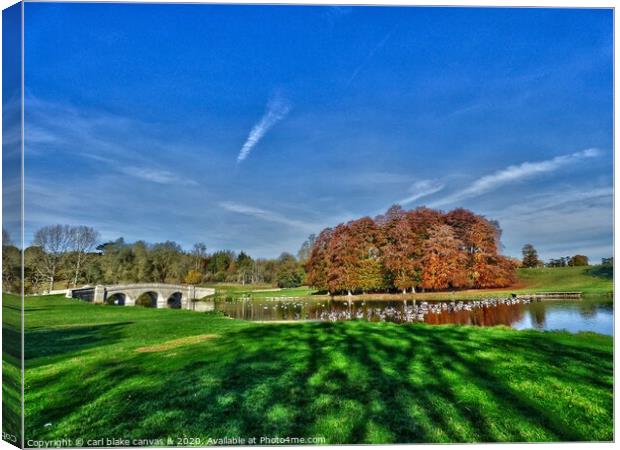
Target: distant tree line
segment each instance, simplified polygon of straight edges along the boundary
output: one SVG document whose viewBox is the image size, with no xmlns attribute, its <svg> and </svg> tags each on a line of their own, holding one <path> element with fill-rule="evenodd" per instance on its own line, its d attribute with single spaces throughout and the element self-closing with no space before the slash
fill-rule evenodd
<svg viewBox="0 0 620 450">
<path fill-rule="evenodd" d="M 199 284 L 217 282 L 248 284 L 262 283 L 286 288 L 299 286 L 305 283 L 306 277 L 303 266 L 306 261 L 287 253 L 283 253 L 276 259 L 254 259 L 244 252 L 225 250 L 208 253 L 205 243 L 196 243 L 190 251 L 184 251 L 180 245 L 172 241 L 150 244 L 144 241 L 129 243 L 122 238 L 102 243 L 98 232 L 90 226 L 51 225 L 37 230 L 31 245 L 24 250 L 24 285 L 26 292 L 31 293 L 98 283 L 153 282 Z M 4 291 L 19 292 L 21 288 L 21 256 L 18 247 L 13 244 L 7 232 L 3 229 L 3 279 Z M 309 243 L 300 249 L 300 258 L 307 254 Z"/>
<path fill-rule="evenodd" d="M 501 230 L 497 222 L 491 221 L 466 209 L 457 209 L 447 213 L 423 207 L 407 211 L 396 205 L 389 209 L 386 214 L 375 218 L 365 217 L 331 228 L 324 229 L 314 240 L 307 265 L 308 283 L 321 290 L 337 293 L 392 291 L 438 290 L 464 288 L 485 288 L 509 286 L 515 282 L 516 262 L 499 254 Z"/>
<path fill-rule="evenodd" d="M 548 263 L 546 263 L 546 267 L 562 267 L 585 266 L 589 266 L 589 260 L 587 256 L 578 254 L 571 257 L 571 256 L 562 257 L 554 259 L 550 259 Z"/>
<path fill-rule="evenodd" d="M 546 265 L 541 261 L 533 244 L 526 244 L 522 250 L 522 261 L 499 255 L 501 232 L 499 224 L 465 209 L 457 209 L 447 213 L 423 207 L 407 211 L 396 205 L 384 214 L 373 219 L 366 217 L 323 230 L 318 236 L 312 235 L 303 243 L 296 256 L 285 252 L 275 259 L 253 258 L 243 251 L 220 250 L 209 253 L 204 243 L 196 243 L 189 252 L 173 241 L 152 244 L 142 241 L 130 243 L 121 238 L 114 241 L 101 242 L 100 235 L 94 228 L 86 226 L 56 225 L 43 227 L 36 231 L 32 243 L 24 252 L 24 288 L 27 293 L 99 283 L 152 282 L 203 284 L 224 282 L 242 284 L 264 284 L 287 288 L 307 284 L 329 293 L 377 292 L 505 287 L 514 283 L 516 267 L 545 267 L 586 266 L 590 262 L 585 255 L 551 259 Z M 21 253 L 3 228 L 2 280 L 4 291 L 17 292 L 21 291 Z M 602 266 L 613 268 L 613 258 L 604 258 Z"/>
<path fill-rule="evenodd" d="M 4 228 L 2 231 L 2 244 L 3 248 L 2 257 L 2 272 L 3 292 L 21 292 L 21 255 L 17 246 L 15 246 L 8 232 Z"/>
<path fill-rule="evenodd" d="M 525 244 L 522 249 L 522 255 L 523 257 L 521 267 L 527 268 L 542 267 L 562 267 L 585 266 L 589 266 L 589 259 L 586 255 L 577 254 L 573 256 L 569 256 L 551 259 L 546 263 L 539 259 L 537 251 L 532 244 Z M 605 264 L 605 258 L 603 258 L 603 264 Z"/>
</svg>

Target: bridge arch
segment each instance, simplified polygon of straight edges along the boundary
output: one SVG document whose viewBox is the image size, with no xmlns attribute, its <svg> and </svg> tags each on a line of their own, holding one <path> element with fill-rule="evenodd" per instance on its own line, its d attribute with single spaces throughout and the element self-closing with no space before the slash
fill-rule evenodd
<svg viewBox="0 0 620 450">
<path fill-rule="evenodd" d="M 142 306 L 152 308 L 158 308 L 158 301 L 161 296 L 159 293 L 153 290 L 147 290 L 143 292 L 136 296 L 135 305 L 138 306 Z"/>
<path fill-rule="evenodd" d="M 124 293 L 118 292 L 120 293 L 114 293 L 106 297 L 105 303 L 109 305 L 121 306 L 125 306 L 127 299 L 128 296 Z"/>
<path fill-rule="evenodd" d="M 167 307 L 170 308 L 177 309 L 181 309 L 183 304 L 183 293 L 178 291 L 177 291 L 168 296 L 167 301 Z"/>
</svg>

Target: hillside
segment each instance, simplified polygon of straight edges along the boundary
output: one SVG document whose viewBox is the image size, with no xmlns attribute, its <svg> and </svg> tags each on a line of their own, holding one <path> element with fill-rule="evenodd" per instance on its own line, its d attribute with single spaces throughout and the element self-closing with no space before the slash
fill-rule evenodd
<svg viewBox="0 0 620 450">
<path fill-rule="evenodd" d="M 526 292 L 579 291 L 585 293 L 606 293 L 613 292 L 613 276 L 609 271 L 601 270 L 603 266 L 569 267 L 518 269 L 519 288 L 517 292 Z"/>
</svg>

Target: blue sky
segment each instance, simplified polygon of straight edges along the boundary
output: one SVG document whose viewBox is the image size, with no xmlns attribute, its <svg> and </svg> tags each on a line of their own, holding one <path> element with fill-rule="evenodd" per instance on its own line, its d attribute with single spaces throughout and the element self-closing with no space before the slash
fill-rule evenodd
<svg viewBox="0 0 620 450">
<path fill-rule="evenodd" d="M 211 249 L 245 250 L 254 256 L 269 257 L 297 249 L 309 234 L 357 217 L 379 214 L 398 201 L 406 208 L 426 205 L 447 210 L 462 206 L 501 222 L 505 254 L 519 256 L 522 244 L 532 242 L 544 259 L 583 252 L 595 260 L 612 254 L 612 56 L 612 10 L 412 8 L 167 5 L 56 4 L 27 3 L 25 20 L 26 158 L 26 241 L 39 226 L 54 223 L 87 224 L 98 228 L 105 239 L 175 240 L 187 248 L 201 240 Z"/>
<path fill-rule="evenodd" d="M 2 184 L 3 188 L 2 215 L 2 229 L 8 233 L 13 244 L 21 247 L 21 167 L 22 159 L 21 145 L 22 141 L 21 130 L 21 17 L 21 5 L 14 6 L 5 9 L 2 13 L 2 63 L 3 67 L 2 80 L 2 163 Z"/>
</svg>

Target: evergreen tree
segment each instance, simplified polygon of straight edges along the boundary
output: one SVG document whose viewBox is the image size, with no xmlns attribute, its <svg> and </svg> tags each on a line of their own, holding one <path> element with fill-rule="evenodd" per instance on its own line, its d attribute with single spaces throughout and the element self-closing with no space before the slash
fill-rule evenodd
<svg viewBox="0 0 620 450">
<path fill-rule="evenodd" d="M 528 243 L 523 246 L 522 251 L 523 258 L 522 262 L 522 266 L 528 268 L 537 267 L 540 265 L 540 261 L 538 258 L 538 254 L 536 250 L 533 245 Z"/>
</svg>

